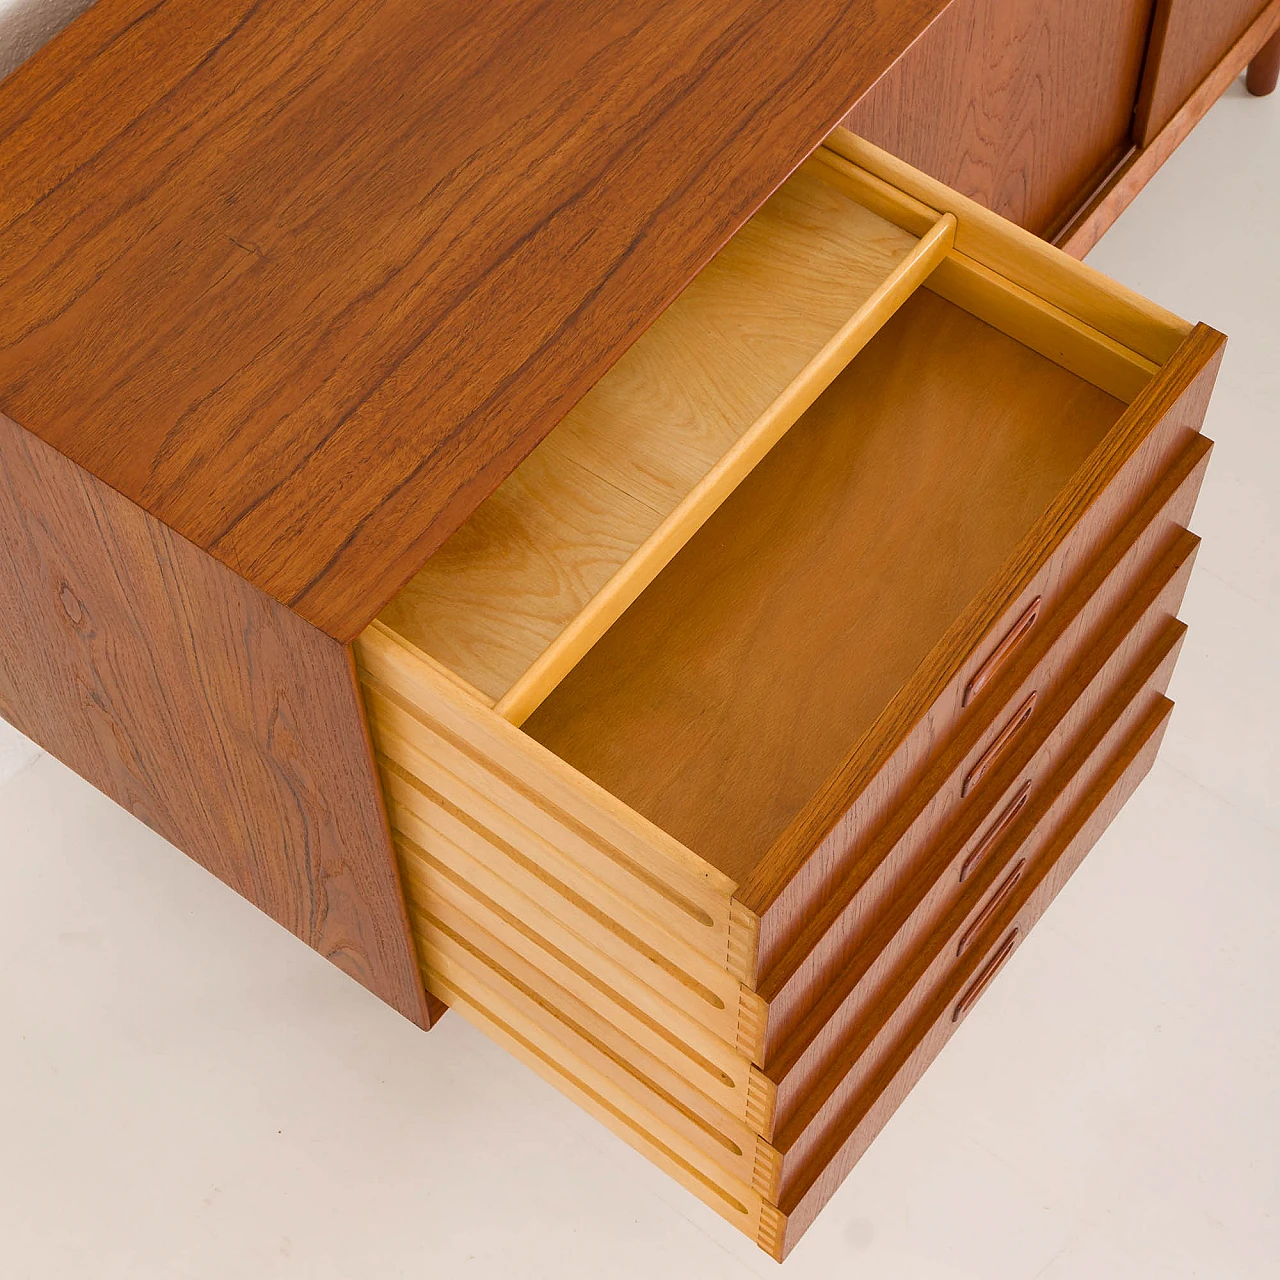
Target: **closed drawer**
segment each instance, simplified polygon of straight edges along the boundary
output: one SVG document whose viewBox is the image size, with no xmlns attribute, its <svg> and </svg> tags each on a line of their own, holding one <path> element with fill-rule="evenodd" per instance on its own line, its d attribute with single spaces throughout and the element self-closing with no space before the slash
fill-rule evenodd
<svg viewBox="0 0 1280 1280">
<path fill-rule="evenodd" d="M 708 1150 L 707 1132 L 697 1133 L 668 1099 L 653 1091 L 637 1099 L 628 1076 L 610 1056 L 595 1049 L 588 1037 L 565 1037 L 561 1026 L 549 1022 L 544 1004 L 476 948 L 476 937 L 442 928 L 429 917 L 419 916 L 415 923 L 424 956 L 423 970 L 428 989 L 682 1184 L 741 1231 L 773 1254 L 780 1245 L 780 1214 L 761 1188 L 776 1186 L 778 1153 L 754 1133 L 746 1141 L 746 1180 L 742 1150 Z"/>
<path fill-rule="evenodd" d="M 972 946 L 977 946 L 1072 809 L 1111 760 L 1144 713 L 1164 704 L 1156 693 L 1166 685 L 1184 628 L 1163 614 L 1166 625 L 1132 669 L 1024 820 L 1003 833 L 1007 848 L 992 849 L 989 864 L 970 878 L 967 900 L 945 917 L 926 944 L 898 970 L 881 1006 L 872 1011 L 846 1050 L 857 1056 L 841 1077 L 813 1096 L 815 1117 L 798 1138 L 785 1126 L 774 1141 L 706 1106 L 672 1073 L 659 1053 L 639 1059 L 619 1052 L 622 1034 L 564 988 L 553 993 L 514 950 L 484 929 L 485 920 L 466 895 L 433 885 L 435 907 L 414 912 L 430 990 L 467 1012 L 538 1070 L 665 1167 L 686 1179 L 701 1198 L 774 1251 L 780 1246 L 777 1205 L 787 1172 L 816 1145 L 818 1120 L 859 1090 L 894 1049 L 895 1038 L 944 983 Z M 944 934 L 956 948 L 955 966 L 937 942 Z"/>
<path fill-rule="evenodd" d="M 797 939 L 760 980 L 757 990 L 767 1006 L 766 1059 L 775 1059 L 813 1009 L 815 994 L 824 991 L 860 946 L 880 910 L 906 880 L 938 832 L 959 813 L 976 822 L 990 800 L 992 772 L 1005 756 L 1022 757 L 1027 744 L 1039 741 L 1046 710 L 1059 686 L 1096 647 L 1100 634 L 1120 610 L 1132 607 L 1138 584 L 1184 534 L 1212 446 L 1202 437 L 1195 437 L 1118 536 L 1111 541 L 1050 620 L 991 689 L 994 716 L 972 720 L 953 736 L 890 817 L 874 834 L 841 880 L 833 884 Z"/>
<path fill-rule="evenodd" d="M 942 924 L 902 978 L 903 996 L 926 984 L 928 998 L 888 1007 L 902 1016 L 887 1015 L 865 1071 L 858 1071 L 858 1087 L 800 1161 L 798 1148 L 792 1151 L 778 1202 L 782 1223 L 777 1257 L 783 1258 L 998 974 L 1152 765 L 1173 705 L 1158 696 L 1142 704 L 1142 715 L 1123 743 L 1067 791 L 1075 805 L 1055 827 L 1050 818 L 1024 847 L 1013 847 L 997 869 L 992 863 L 976 905 L 963 904 Z"/>
<path fill-rule="evenodd" d="M 920 1009 L 924 1008 L 1022 879 L 1033 869 L 1037 856 L 1069 812 L 1166 689 L 1185 627 L 1160 609 L 1152 620 L 1163 625 L 1120 688 L 1096 715 L 1035 800 L 1007 829 L 964 883 L 923 942 L 892 963 L 839 1042 L 824 1056 L 824 1072 L 808 1082 L 801 1096 L 792 1099 L 772 1138 L 783 1157 L 782 1178 L 785 1187 L 811 1158 L 829 1130 L 871 1078 Z"/>
<path fill-rule="evenodd" d="M 1197 436 L 1222 338 L 1170 316 L 1044 245 L 935 189 L 841 134 L 815 155 L 423 569 L 354 646 L 427 985 L 546 1068 L 608 1099 L 607 1114 L 644 1120 L 700 1196 L 715 1169 L 738 1206 L 772 1182 L 751 1151 L 773 1122 L 776 1084 L 762 1066 L 820 998 L 852 946 L 841 922 L 871 920 L 963 812 L 995 811 L 1009 763 L 1043 741 L 1048 707 L 1188 519 L 1209 446 Z M 886 872 L 850 897 L 847 886 L 876 858 Z"/>
<path fill-rule="evenodd" d="M 1123 706 L 1137 698 L 1142 688 L 1165 689 L 1183 630 L 1174 620 L 1190 575 L 1198 540 L 1184 530 L 1158 559 L 1107 628 L 1092 643 L 1060 688 L 1044 697 L 1028 730 L 954 815 L 917 854 L 911 875 L 884 900 L 836 969 L 810 988 L 821 993 L 777 1050 L 766 1058 L 764 1073 L 774 1086 L 776 1125 L 784 1126 L 884 989 L 904 956 L 929 932 L 1028 813 L 1035 813 L 1042 792 L 1053 786 L 1059 768 L 1084 735 L 1105 721 L 1104 705 L 1114 697 Z M 974 767 L 963 763 L 954 776 L 955 789 Z"/>
</svg>

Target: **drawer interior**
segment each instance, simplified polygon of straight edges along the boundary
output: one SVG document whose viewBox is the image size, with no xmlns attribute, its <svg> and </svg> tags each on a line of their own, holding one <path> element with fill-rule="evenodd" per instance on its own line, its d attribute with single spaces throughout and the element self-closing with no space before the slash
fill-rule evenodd
<svg viewBox="0 0 1280 1280">
<path fill-rule="evenodd" d="M 378 616 L 353 646 L 426 987 L 495 1036 L 778 1257 L 842 1170 L 785 1138 L 812 1089 L 882 1001 L 878 976 L 848 990 L 831 981 L 868 922 L 882 927 L 880 895 L 893 890 L 918 928 L 888 960 L 914 955 L 952 898 L 913 897 L 883 851 L 927 851 L 952 828 L 952 797 L 992 761 L 991 805 L 1060 725 L 1066 664 L 1098 634 L 1119 590 L 1167 530 L 1166 508 L 1195 475 L 1176 404 L 1221 344 L 838 129 Z M 832 1122 L 804 1126 L 805 1141 L 837 1142 L 852 1108 L 828 1090 Z M 1039 694 L 1047 719 L 1020 747 L 1009 734 Z"/>
<path fill-rule="evenodd" d="M 912 231 L 873 211 L 842 187 L 831 167 L 812 160 L 803 165 L 689 285 L 648 331 L 446 543 L 383 612 L 380 621 L 467 682 L 512 722 L 518 724 L 624 609 L 948 250 L 955 218 L 928 214 Z"/>
<path fill-rule="evenodd" d="M 927 205 L 827 147 L 819 147 L 627 353 L 386 606 L 375 626 L 737 884 L 745 879 L 1033 530 L 1185 332 L 1067 274 L 1045 275 L 1034 247 L 1014 246 L 1028 261 L 1006 276 L 956 248 L 956 215 Z M 1137 352 L 1102 330 L 1141 338 Z"/>
<path fill-rule="evenodd" d="M 983 588 L 1118 419 L 1124 403 L 926 289 L 911 298 L 525 723 L 526 732 L 737 881 L 742 880 Z"/>
<path fill-rule="evenodd" d="M 570 765 L 569 793 L 594 783 L 586 810 L 614 823 L 619 801 L 641 844 L 714 899 L 764 865 L 797 815 L 807 811 L 905 684 L 948 657 L 948 635 L 999 617 L 999 573 L 1048 529 L 1064 499 L 1081 501 L 1129 403 L 1145 394 L 1190 328 L 838 130 L 776 193 L 626 354 L 388 604 L 355 648 L 367 683 L 449 684 L 497 715 L 485 733 L 544 780 Z M 392 738 L 375 726 L 381 754 Z"/>
</svg>

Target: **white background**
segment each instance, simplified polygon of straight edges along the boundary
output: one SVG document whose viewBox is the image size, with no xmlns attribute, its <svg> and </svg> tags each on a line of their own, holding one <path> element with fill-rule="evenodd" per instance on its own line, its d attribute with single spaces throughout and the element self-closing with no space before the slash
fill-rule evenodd
<svg viewBox="0 0 1280 1280">
<path fill-rule="evenodd" d="M 1205 539 L 1183 613 L 1191 628 L 1172 692 L 1179 706 L 1154 772 L 796 1250 L 782 1273 L 797 1280 L 1143 1280 L 1275 1278 L 1280 1257 L 1280 930 L 1280 662 L 1280 254 L 1280 98 L 1251 100 L 1236 85 L 1091 255 L 1094 264 L 1176 311 L 1232 335 L 1205 431 L 1218 440 L 1194 525 Z M 423 1036 L 133 819 L 0 723 L 0 1274 L 10 1280 L 391 1280 L 395 1277 L 730 1278 L 779 1275 L 777 1266 L 698 1202 L 454 1015 Z M 0 72 L 43 21 L 80 4 L 1 2 Z"/>
</svg>

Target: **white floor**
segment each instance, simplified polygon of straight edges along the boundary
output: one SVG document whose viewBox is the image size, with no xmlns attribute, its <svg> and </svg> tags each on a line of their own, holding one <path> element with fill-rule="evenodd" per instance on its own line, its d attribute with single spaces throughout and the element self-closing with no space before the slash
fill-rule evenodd
<svg viewBox="0 0 1280 1280">
<path fill-rule="evenodd" d="M 1180 705 L 1154 773 L 787 1263 L 790 1276 L 876 1280 L 1274 1279 L 1280 1272 L 1280 809 L 1280 252 L 1280 98 L 1254 102 L 1235 87 L 1093 253 L 1097 265 L 1180 313 L 1232 335 L 1206 429 L 1218 441 L 1195 523 L 1205 540 L 1183 614 L 1191 629 L 1172 694 Z M 687 1194 L 454 1015 L 423 1036 L 66 770 L 0 726 L 0 1276 L 17 1280 L 390 1279 L 394 1277 L 722 1278 L 777 1275 L 777 1267 Z"/>
<path fill-rule="evenodd" d="M 92 0 L 0 0 L 0 78 L 8 74 L 51 38 L 58 31 L 86 8 Z"/>
</svg>

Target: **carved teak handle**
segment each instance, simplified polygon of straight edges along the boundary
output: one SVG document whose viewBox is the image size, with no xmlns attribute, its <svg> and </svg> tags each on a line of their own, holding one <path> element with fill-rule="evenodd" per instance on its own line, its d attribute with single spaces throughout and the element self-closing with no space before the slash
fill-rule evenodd
<svg viewBox="0 0 1280 1280">
<path fill-rule="evenodd" d="M 1012 824 L 1027 803 L 1031 786 L 1031 779 L 1026 779 L 1012 800 L 973 849 L 960 868 L 959 881 L 963 882 L 978 866 Z"/>
<path fill-rule="evenodd" d="M 1042 597 L 1036 596 L 997 647 L 970 680 L 962 697 L 962 706 L 967 706 L 994 678 L 1003 665 L 1032 631 L 1040 615 Z"/>
<path fill-rule="evenodd" d="M 1007 961 L 1015 948 L 1019 937 L 1019 930 L 1016 926 L 1006 938 L 968 989 L 958 1002 L 953 1011 L 952 1021 L 957 1022 L 971 1010 L 995 976 Z"/>
<path fill-rule="evenodd" d="M 1030 720 L 1033 713 L 1038 695 L 1038 691 L 1032 693 L 1022 704 L 979 760 L 975 763 L 963 782 L 961 796 L 965 798 L 990 770 L 998 758 Z"/>
<path fill-rule="evenodd" d="M 981 933 L 986 924 L 991 920 L 1019 883 L 1026 865 L 1026 858 L 1020 860 L 993 894 L 981 911 L 961 937 L 957 947 L 957 956 L 963 955 L 970 945 Z"/>
</svg>

